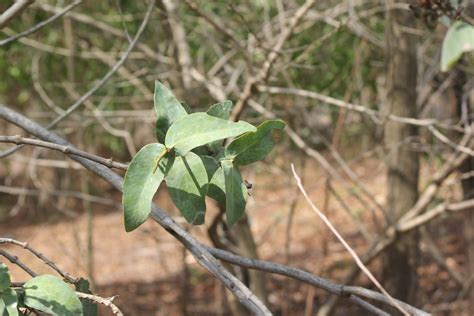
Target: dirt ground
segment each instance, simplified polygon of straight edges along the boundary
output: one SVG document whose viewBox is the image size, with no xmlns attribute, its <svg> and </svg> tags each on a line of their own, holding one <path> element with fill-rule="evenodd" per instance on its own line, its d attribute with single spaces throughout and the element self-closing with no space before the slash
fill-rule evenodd
<svg viewBox="0 0 474 316">
<path fill-rule="evenodd" d="M 223 305 L 222 286 L 197 264 L 190 253 L 184 253 L 180 244 L 151 219 L 140 229 L 131 233 L 124 233 L 121 211 L 116 207 L 92 203 L 93 217 L 93 270 L 94 290 L 101 296 L 118 296 L 115 301 L 126 315 L 182 315 L 186 309 L 188 315 L 225 315 L 227 310 Z M 254 168 L 245 171 L 244 178 L 254 185 L 247 209 L 261 258 L 282 263 L 286 261 L 285 245 L 287 241 L 286 231 L 290 212 L 294 211 L 289 252 L 290 265 L 301 268 L 334 281 L 341 281 L 352 261 L 348 253 L 333 237 L 297 191 L 289 166 L 290 160 L 271 165 L 259 164 Z M 87 248 L 87 236 L 88 218 L 86 212 L 79 212 L 74 217 L 58 216 L 52 219 L 23 221 L 19 226 L 17 217 L 0 222 L 0 236 L 25 241 L 57 263 L 60 268 L 76 276 L 88 277 Z M 466 310 L 466 302 L 457 298 L 461 289 L 445 270 L 435 263 L 431 255 L 422 247 L 422 266 L 418 269 L 421 280 L 420 298 L 423 303 L 420 307 L 439 315 L 470 315 Z M 359 254 L 363 254 L 368 244 L 364 238 L 357 221 L 366 225 L 369 233 L 376 233 L 373 221 L 382 217 L 379 212 L 372 214 L 340 185 L 333 183 L 335 189 L 354 215 L 349 215 L 334 198 L 330 199 L 325 211 L 331 221 Z M 329 298 L 325 292 L 286 278 L 272 275 L 267 280 L 270 293 L 269 301 L 275 314 L 288 315 L 303 314 L 312 306 L 312 314 Z M 461 230 L 462 216 L 456 215 L 441 221 L 436 221 L 429 226 L 435 241 L 442 251 L 450 267 L 463 273 L 465 257 Z M 384 203 L 385 185 L 384 169 L 376 159 L 367 159 L 352 166 L 379 203 Z M 308 161 L 303 171 L 296 161 L 299 174 L 303 176 L 306 189 L 318 207 L 324 209 L 326 195 L 324 171 L 315 163 Z M 17 247 L 5 247 L 38 273 L 53 273 L 42 262 Z M 189 227 L 179 216 L 175 218 L 201 240 L 207 242 L 206 227 L 216 212 L 215 208 L 210 207 L 205 227 Z M 363 311 L 343 301 L 336 315 L 365 315 Z M 177 214 L 163 189 L 155 199 L 162 208 Z M 9 264 L 15 281 L 25 280 L 28 276 L 18 268 Z M 367 279 L 361 276 L 354 284 L 372 288 Z M 375 275 L 379 276 L 379 260 L 369 266 Z M 185 266 L 189 276 L 187 289 L 183 290 Z M 110 195 L 116 202 L 120 202 L 120 195 L 116 193 Z M 108 309 L 102 309 L 102 315 L 112 315 Z M 429 168 L 424 168 L 425 179 L 430 173 Z"/>
</svg>

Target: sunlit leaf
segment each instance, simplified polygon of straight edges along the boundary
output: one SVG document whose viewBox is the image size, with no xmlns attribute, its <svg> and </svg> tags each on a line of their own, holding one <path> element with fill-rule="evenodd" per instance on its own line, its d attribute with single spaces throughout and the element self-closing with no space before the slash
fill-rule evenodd
<svg viewBox="0 0 474 316">
<path fill-rule="evenodd" d="M 285 123 L 280 120 L 270 120 L 264 122 L 258 126 L 256 132 L 250 132 L 240 136 L 227 146 L 225 150 L 225 157 L 233 159 L 235 165 L 246 165 L 262 159 L 272 150 L 277 140 L 279 139 L 281 130 L 285 127 Z"/>
<path fill-rule="evenodd" d="M 157 117 L 155 132 L 158 142 L 164 143 L 166 134 L 170 126 L 177 120 L 182 117 L 187 115 L 185 107 L 177 100 L 173 94 L 170 89 L 169 89 L 157 80 L 155 82 L 154 105 L 155 110 Z"/>
<path fill-rule="evenodd" d="M 474 26 L 473 26 L 461 21 L 455 21 L 450 27 L 443 41 L 442 47 L 441 62 L 441 71 L 447 71 L 453 67 L 458 61 L 461 57 L 463 53 L 469 52 L 474 50 Z"/>
<path fill-rule="evenodd" d="M 178 120 L 173 124 L 171 126 L 166 135 L 165 141 L 166 147 L 173 148 L 177 154 L 182 156 L 186 154 L 194 148 L 222 139 L 230 137 L 235 137 L 246 132 L 256 131 L 256 128 L 250 124 L 242 121 L 236 122 L 232 122 L 222 119 L 214 117 L 204 113 L 193 113 Z"/>
<path fill-rule="evenodd" d="M 24 293 L 24 304 L 29 307 L 47 313 L 54 315 L 66 316 L 83 315 L 81 302 L 73 290 L 63 281 L 51 275 L 42 275 L 29 280 L 23 285 Z"/>
<path fill-rule="evenodd" d="M 169 193 L 174 203 L 181 213 L 190 224 L 199 225 L 204 223 L 206 207 L 205 204 L 205 197 L 207 189 L 208 179 L 207 173 L 203 162 L 199 156 L 190 151 L 186 156 L 177 156 L 172 166 L 165 178 Z"/>
<path fill-rule="evenodd" d="M 165 146 L 157 143 L 145 145 L 135 156 L 129 166 L 124 178 L 122 203 L 124 208 L 124 216 L 125 230 L 128 232 L 134 230 L 146 221 L 151 210 L 152 199 L 168 171 L 173 163 L 173 156 L 167 154 Z M 158 168 L 156 164 L 157 160 L 161 157 Z"/>
<path fill-rule="evenodd" d="M 231 226 L 241 218 L 245 210 L 246 204 L 247 195 L 245 186 L 243 183 L 242 178 L 237 166 L 233 164 L 232 160 L 228 159 L 223 159 L 221 162 L 225 180 L 226 210 L 227 225 Z"/>
</svg>

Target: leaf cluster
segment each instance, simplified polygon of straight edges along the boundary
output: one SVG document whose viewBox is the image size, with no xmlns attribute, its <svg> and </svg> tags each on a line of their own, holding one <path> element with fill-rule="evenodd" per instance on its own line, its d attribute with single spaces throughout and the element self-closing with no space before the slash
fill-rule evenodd
<svg viewBox="0 0 474 316">
<path fill-rule="evenodd" d="M 190 108 L 180 103 L 169 89 L 157 80 L 155 84 L 154 104 L 157 117 L 155 134 L 158 142 L 145 145 L 133 158 L 125 175 L 123 189 L 124 222 L 126 231 L 132 231 L 141 225 L 147 218 L 150 212 L 153 197 L 163 181 L 166 183 L 170 197 L 183 216 L 190 224 L 199 225 L 204 223 L 206 210 L 205 197 L 208 196 L 225 206 L 228 225 L 232 225 L 241 218 L 245 209 L 247 197 L 247 190 L 242 178 L 239 168 L 262 159 L 271 151 L 279 137 L 279 132 L 286 126 L 282 120 L 268 120 L 256 127 L 244 121 L 228 121 L 233 106 L 231 101 L 225 101 L 212 105 L 207 112 L 191 113 Z M 233 139 L 226 147 L 224 140 Z"/>
</svg>

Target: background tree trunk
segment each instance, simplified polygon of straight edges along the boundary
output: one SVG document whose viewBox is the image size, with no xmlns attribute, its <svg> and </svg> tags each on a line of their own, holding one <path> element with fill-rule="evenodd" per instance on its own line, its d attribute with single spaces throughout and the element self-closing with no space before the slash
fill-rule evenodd
<svg viewBox="0 0 474 316">
<path fill-rule="evenodd" d="M 406 28 L 413 28 L 416 24 L 411 10 L 389 9 L 387 13 L 386 27 L 387 71 L 387 95 L 386 106 L 387 112 L 400 116 L 411 117 L 416 117 L 417 112 L 416 103 L 417 69 L 416 39 L 413 34 L 407 33 Z M 390 121 L 385 124 L 385 142 L 388 147 L 387 160 L 388 173 L 387 178 L 387 223 L 392 224 L 414 205 L 418 196 L 418 181 L 419 167 L 418 152 L 411 150 L 406 140 L 417 135 L 416 127 L 406 124 L 402 124 Z M 416 273 L 418 250 L 418 239 L 417 232 L 404 235 L 386 253 L 383 258 L 383 278 L 386 287 L 390 294 L 399 299 L 414 303 L 417 281 Z"/>
</svg>

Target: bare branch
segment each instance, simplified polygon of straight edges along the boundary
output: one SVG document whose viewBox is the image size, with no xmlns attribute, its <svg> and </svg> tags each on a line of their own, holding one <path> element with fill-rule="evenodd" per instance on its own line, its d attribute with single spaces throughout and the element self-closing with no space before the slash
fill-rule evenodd
<svg viewBox="0 0 474 316">
<path fill-rule="evenodd" d="M 19 135 L 11 136 L 6 136 L 0 135 L 0 143 L 12 143 L 18 145 L 23 144 L 46 148 L 62 152 L 62 153 L 74 155 L 82 157 L 101 164 L 110 168 L 114 168 L 126 171 L 128 166 L 127 164 L 115 162 L 111 159 L 106 159 L 102 157 L 98 156 L 79 150 L 74 147 L 58 145 L 58 144 L 43 141 L 30 138 L 25 138 Z"/>
<path fill-rule="evenodd" d="M 31 34 L 35 32 L 54 21 L 61 17 L 68 12 L 81 3 L 82 3 L 82 0 L 77 0 L 72 3 L 56 14 L 42 22 L 27 30 L 23 32 L 16 34 L 15 35 L 0 41 L 0 46 L 2 46 L 12 42 L 20 38 Z M 20 2 L 33 2 L 31 1 L 17 1 Z M 0 23 L 0 30 L 1 28 L 1 21 Z"/>
<path fill-rule="evenodd" d="M 36 273 L 32 270 L 25 264 L 16 256 L 12 255 L 6 251 L 1 249 L 0 250 L 0 255 L 2 255 L 3 256 L 13 264 L 17 265 L 18 266 L 28 274 L 33 277 L 37 276 L 37 273 Z"/>
<path fill-rule="evenodd" d="M 22 13 L 28 6 L 32 4 L 35 0 L 18 0 L 12 5 L 4 12 L 0 15 L 0 30 L 8 24 L 8 22 L 14 18 Z"/>
<path fill-rule="evenodd" d="M 30 252 L 45 263 L 47 265 L 54 270 L 69 282 L 73 284 L 77 282 L 78 278 L 72 276 L 68 273 L 61 270 L 56 264 L 41 253 L 36 250 L 29 245 L 29 244 L 25 242 L 21 242 L 10 238 L 0 238 L 0 244 L 4 244 L 7 243 L 22 247 Z"/>
<path fill-rule="evenodd" d="M 358 266 L 371 281 L 393 304 L 397 309 L 405 315 L 407 316 L 411 315 L 403 308 L 402 308 L 377 280 L 370 271 L 365 265 L 354 250 L 349 245 L 345 240 L 339 233 L 329 220 L 316 206 L 311 200 L 308 195 L 303 186 L 299 177 L 296 172 L 293 164 L 291 164 L 292 171 L 295 178 L 297 182 L 297 185 L 309 204 L 312 209 L 321 219 L 329 228 L 346 249 L 351 255 Z"/>
<path fill-rule="evenodd" d="M 76 295 L 81 298 L 89 300 L 103 305 L 109 307 L 114 315 L 123 316 L 123 314 L 119 308 L 113 303 L 113 300 L 117 297 L 104 298 L 96 295 L 88 294 L 80 292 L 76 292 Z"/>
</svg>

